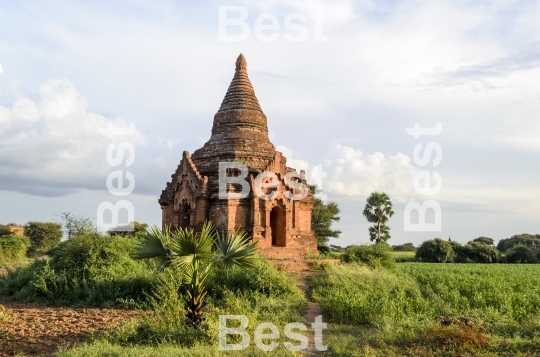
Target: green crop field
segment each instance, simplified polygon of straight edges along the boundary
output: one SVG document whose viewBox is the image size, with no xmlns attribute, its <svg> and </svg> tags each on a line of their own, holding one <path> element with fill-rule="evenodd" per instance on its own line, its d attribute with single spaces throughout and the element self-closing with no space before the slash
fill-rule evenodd
<svg viewBox="0 0 540 357">
<path fill-rule="evenodd" d="M 321 303 L 324 313 L 330 317 L 328 344 L 332 347 L 328 355 L 341 356 L 461 356 L 531 356 L 540 354 L 540 265 L 502 265 L 402 263 L 394 273 L 386 270 L 373 270 L 363 266 L 345 265 L 329 268 L 326 276 L 316 279 L 313 290 L 313 297 Z"/>
</svg>

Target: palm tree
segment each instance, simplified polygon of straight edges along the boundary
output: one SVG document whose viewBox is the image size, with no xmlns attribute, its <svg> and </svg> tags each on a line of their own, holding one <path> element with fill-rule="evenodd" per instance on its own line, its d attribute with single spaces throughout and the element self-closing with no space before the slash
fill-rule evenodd
<svg viewBox="0 0 540 357">
<path fill-rule="evenodd" d="M 218 233 L 211 223 L 207 221 L 204 225 L 200 234 L 196 234 L 193 229 L 181 228 L 173 234 L 168 227 L 162 231 L 155 226 L 151 228 L 145 238 L 134 252 L 134 259 L 153 259 L 157 262 L 156 269 L 161 271 L 170 266 L 178 267 L 182 275 L 182 284 L 185 288 L 187 296 L 185 301 L 186 317 L 192 324 L 197 325 L 203 320 L 202 315 L 205 304 L 204 300 L 207 294 L 206 281 L 213 269 L 221 269 L 226 270 L 236 266 L 244 268 L 251 268 L 255 266 L 257 258 L 256 247 L 258 242 L 248 242 L 247 236 L 245 232 L 237 230 L 229 234 Z"/>
<path fill-rule="evenodd" d="M 368 198 L 363 214 L 369 222 L 376 224 L 369 228 L 370 240 L 379 243 L 386 242 L 390 237 L 389 228 L 386 224 L 390 218 L 394 213 L 392 210 L 392 204 L 388 195 L 383 192 L 373 192 Z"/>
</svg>

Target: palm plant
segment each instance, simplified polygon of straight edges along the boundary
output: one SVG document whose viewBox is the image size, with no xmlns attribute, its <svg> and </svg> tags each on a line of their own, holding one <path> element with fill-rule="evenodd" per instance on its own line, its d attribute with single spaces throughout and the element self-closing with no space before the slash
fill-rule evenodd
<svg viewBox="0 0 540 357">
<path fill-rule="evenodd" d="M 257 242 L 248 242 L 247 236 L 245 232 L 237 230 L 227 234 L 218 232 L 211 223 L 207 221 L 204 225 L 200 234 L 196 234 L 193 229 L 181 228 L 173 233 L 168 228 L 161 230 L 155 226 L 151 228 L 144 239 L 134 253 L 134 259 L 152 259 L 156 261 L 156 270 L 161 271 L 170 266 L 177 267 L 181 273 L 182 285 L 185 289 L 187 296 L 185 301 L 186 317 L 192 324 L 197 325 L 202 321 L 205 304 L 205 298 L 207 293 L 206 280 L 214 269 L 226 270 L 236 266 L 243 268 L 251 268 L 255 266 L 257 255 L 256 250 Z"/>
<path fill-rule="evenodd" d="M 369 222 L 376 224 L 369 228 L 370 240 L 379 243 L 386 242 L 390 237 L 390 229 L 386 224 L 390 218 L 394 213 L 392 209 L 392 203 L 388 195 L 383 192 L 373 192 L 368 198 L 363 214 Z"/>
</svg>

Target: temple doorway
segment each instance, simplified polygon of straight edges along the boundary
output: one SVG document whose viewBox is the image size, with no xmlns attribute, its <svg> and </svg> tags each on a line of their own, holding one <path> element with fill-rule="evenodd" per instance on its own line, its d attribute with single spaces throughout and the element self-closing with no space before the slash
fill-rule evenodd
<svg viewBox="0 0 540 357">
<path fill-rule="evenodd" d="M 185 202 L 182 205 L 180 212 L 179 223 L 179 227 L 184 228 L 188 228 L 190 225 L 190 219 L 191 209 L 190 205 Z"/>
<path fill-rule="evenodd" d="M 272 235 L 272 246 L 279 246 L 283 247 L 286 246 L 286 224 L 285 213 L 283 209 L 279 206 L 275 206 L 270 213 L 270 223 Z"/>
</svg>

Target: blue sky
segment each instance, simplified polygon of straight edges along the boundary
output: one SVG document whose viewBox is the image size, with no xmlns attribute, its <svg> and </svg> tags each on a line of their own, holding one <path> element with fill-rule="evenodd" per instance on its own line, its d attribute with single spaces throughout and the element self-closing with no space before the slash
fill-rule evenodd
<svg viewBox="0 0 540 357">
<path fill-rule="evenodd" d="M 465 242 L 483 234 L 497 240 L 519 233 L 540 233 L 540 13 L 540 2 L 432 1 L 293 1 L 177 2 L 173 1 L 25 2 L 0 2 L 0 219 L 0 223 L 55 219 L 57 213 L 73 210 L 94 218 L 100 202 L 119 200 L 106 190 L 106 177 L 116 169 L 107 164 L 105 153 L 110 141 L 97 130 L 108 123 L 119 125 L 134 122 L 138 133 L 131 138 L 137 157 L 129 170 L 136 178 L 135 192 L 127 198 L 135 205 L 135 219 L 152 224 L 160 224 L 158 196 L 178 164 L 183 150 L 194 151 L 209 138 L 213 118 L 233 76 L 235 59 L 242 51 L 248 60 L 248 72 L 269 125 L 271 141 L 288 157 L 290 166 L 312 173 L 322 168 L 326 175 L 321 184 L 327 197 L 340 205 L 342 237 L 332 243 L 343 245 L 368 241 L 368 224 L 361 214 L 367 195 L 374 190 L 386 191 L 393 200 L 396 214 L 390 221 L 393 243 L 419 242 L 438 236 Z M 442 148 L 442 161 L 434 170 L 442 176 L 442 190 L 432 197 L 421 196 L 413 189 L 413 178 L 422 169 L 413 161 L 413 150 L 418 141 L 425 146 L 431 140 Z M 404 232 L 403 210 L 407 202 L 435 199 L 442 208 L 442 232 Z M 219 6 L 245 6 L 249 15 L 245 22 L 252 31 L 246 40 L 234 42 L 219 40 Z M 265 12 L 274 15 L 280 23 L 277 40 L 263 43 L 254 33 L 256 18 Z M 304 41 L 292 42 L 285 38 L 284 20 L 288 14 L 303 14 L 308 35 Z M 444 131 L 436 137 L 415 140 L 404 130 L 418 123 L 427 128 L 441 122 Z M 315 19 L 319 19 L 324 42 L 317 41 Z"/>
</svg>

